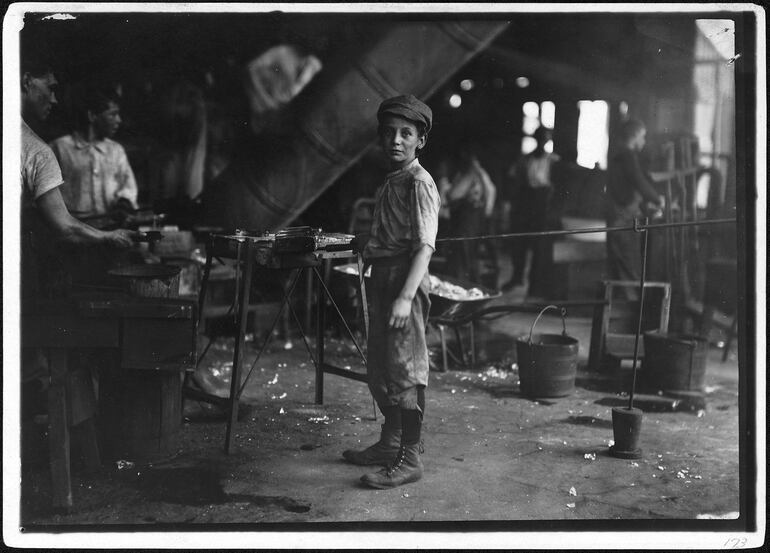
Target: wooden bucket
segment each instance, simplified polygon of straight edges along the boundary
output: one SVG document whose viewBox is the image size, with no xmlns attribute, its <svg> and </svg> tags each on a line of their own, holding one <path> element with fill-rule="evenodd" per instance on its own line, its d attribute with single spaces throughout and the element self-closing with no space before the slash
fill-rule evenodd
<svg viewBox="0 0 770 553">
<path fill-rule="evenodd" d="M 177 371 L 148 371 L 130 370 L 114 374 L 100 384 L 100 424 L 102 431 L 103 456 L 110 460 L 127 460 L 139 462 L 152 462 L 172 457 L 178 452 L 180 439 L 182 408 L 181 373 Z"/>
<path fill-rule="evenodd" d="M 709 350 L 708 340 L 704 337 L 686 334 L 671 334 L 655 331 L 645 333 L 643 337 L 645 354 L 642 366 L 642 377 L 646 385 L 652 389 L 669 392 L 684 391 L 702 392 L 704 390 L 707 359 Z"/>
</svg>

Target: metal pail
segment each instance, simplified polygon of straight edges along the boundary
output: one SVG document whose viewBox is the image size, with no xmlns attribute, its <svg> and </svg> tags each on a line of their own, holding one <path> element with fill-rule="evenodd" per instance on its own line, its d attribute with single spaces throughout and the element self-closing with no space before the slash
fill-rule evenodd
<svg viewBox="0 0 770 553">
<path fill-rule="evenodd" d="M 567 335 L 565 318 L 566 310 L 561 308 L 563 334 L 533 334 L 534 327 L 545 311 L 552 308 L 558 310 L 557 306 L 549 305 L 539 313 L 530 330 L 529 337 L 520 337 L 517 341 L 517 361 L 519 366 L 520 388 L 523 395 L 536 398 L 543 397 L 565 397 L 574 392 L 577 367 L 577 358 L 579 346 L 578 340 Z"/>
</svg>

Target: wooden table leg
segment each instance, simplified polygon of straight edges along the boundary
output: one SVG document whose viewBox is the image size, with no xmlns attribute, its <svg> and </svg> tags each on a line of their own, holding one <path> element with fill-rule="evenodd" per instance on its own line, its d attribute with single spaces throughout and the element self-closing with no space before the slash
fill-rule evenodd
<svg viewBox="0 0 770 553">
<path fill-rule="evenodd" d="M 240 373 L 248 316 L 249 301 L 253 263 L 253 254 L 249 243 L 243 243 L 240 249 L 239 261 L 237 271 L 243 271 L 241 281 L 238 305 L 237 326 L 230 390 L 228 420 L 224 450 L 227 455 L 231 452 L 232 434 L 237 421 L 238 411 L 240 380 Z M 241 263 L 246 266 L 241 269 Z"/>
<path fill-rule="evenodd" d="M 445 329 L 443 325 L 439 324 L 436 325 L 439 330 L 441 343 L 442 357 L 442 372 L 447 372 L 448 368 L 447 351 L 447 346 L 446 342 Z"/>
<path fill-rule="evenodd" d="M 70 465 L 70 439 L 67 416 L 66 391 L 67 349 L 54 348 L 49 350 L 49 366 L 51 382 L 48 391 L 49 444 L 50 466 L 52 485 L 53 507 L 70 509 L 73 505 Z"/>
<path fill-rule="evenodd" d="M 358 253 L 357 258 L 357 265 L 359 273 L 359 281 L 358 294 L 361 305 L 364 328 L 364 339 L 368 342 L 369 325 L 368 302 L 365 283 L 365 267 L 362 255 Z"/>
<path fill-rule="evenodd" d="M 475 334 L 474 323 L 472 320 L 469 324 L 470 338 L 470 367 L 471 371 L 475 370 L 476 361 L 475 352 Z"/>
<path fill-rule="evenodd" d="M 207 250 L 205 266 L 198 301 L 198 325 L 203 319 L 203 315 L 205 303 L 205 299 L 212 265 L 213 251 L 213 244 L 211 236 L 209 236 L 206 246 Z"/>
<path fill-rule="evenodd" d="M 323 369 L 324 359 L 324 340 L 325 318 L 326 298 L 322 282 L 322 277 L 318 271 L 314 269 L 313 272 L 316 278 L 316 304 L 317 308 L 316 319 L 316 333 L 317 355 L 316 371 L 315 392 L 315 404 L 323 404 L 323 397 L 324 375 Z"/>
</svg>

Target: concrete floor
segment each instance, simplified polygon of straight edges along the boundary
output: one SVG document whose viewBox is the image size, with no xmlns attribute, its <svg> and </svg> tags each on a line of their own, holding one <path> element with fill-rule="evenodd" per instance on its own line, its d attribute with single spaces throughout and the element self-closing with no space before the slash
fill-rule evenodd
<svg viewBox="0 0 770 553">
<path fill-rule="evenodd" d="M 96 475 L 75 474 L 75 510 L 68 514 L 52 513 L 45 464 L 25 469 L 22 493 L 22 524 L 32 530 L 66 525 L 164 525 L 157 528 L 188 528 L 203 524 L 225 524 L 218 529 L 244 529 L 238 523 L 335 523 L 413 521 L 603 521 L 615 519 L 696 519 L 700 514 L 734 518 L 739 510 L 738 366 L 735 352 L 722 364 L 720 349 L 710 351 L 706 379 L 706 403 L 703 409 L 664 410 L 664 402 L 642 395 L 637 405 L 645 410 L 642 434 L 643 457 L 633 462 L 608 456 L 608 445 L 612 439 L 611 406 L 626 404 L 622 375 L 601 375 L 584 370 L 590 331 L 590 319 L 569 317 L 568 332 L 581 341 L 576 391 L 567 398 L 534 401 L 519 394 L 518 370 L 512 370 L 514 337 L 527 333 L 534 316 L 526 314 L 501 318 L 479 329 L 479 363 L 473 372 L 456 367 L 447 373 L 432 372 L 423 429 L 425 474 L 422 481 L 392 490 L 367 490 L 357 482 L 366 469 L 342 462 L 341 451 L 376 441 L 381 415 L 375 423 L 371 398 L 365 384 L 327 374 L 324 405 L 313 404 L 314 372 L 301 341 L 294 338 L 291 349 L 278 339 L 256 366 L 242 399 L 251 409 L 236 429 L 234 453 L 223 454 L 225 423 L 206 419 L 206 412 L 194 403 L 187 405 L 178 455 L 156 463 L 119 469 L 113 462 Z M 232 353 L 232 339 L 218 342 L 207 355 L 204 374 L 227 376 Z M 337 365 L 362 370 L 351 344 L 332 338 L 327 356 Z M 560 320 L 547 314 L 542 321 L 542 332 L 560 332 Z M 255 358 L 254 341 L 246 350 L 247 365 Z M 429 334 L 435 345 L 437 332 Z"/>
</svg>

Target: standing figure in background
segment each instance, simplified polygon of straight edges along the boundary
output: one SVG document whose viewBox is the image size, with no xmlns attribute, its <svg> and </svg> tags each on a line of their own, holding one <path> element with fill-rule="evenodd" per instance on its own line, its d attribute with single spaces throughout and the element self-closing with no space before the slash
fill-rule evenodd
<svg viewBox="0 0 770 553">
<path fill-rule="evenodd" d="M 200 87 L 188 82 L 181 82 L 175 84 L 162 95 L 159 116 L 159 149 L 153 161 L 152 178 L 150 196 L 155 210 L 165 212 L 182 226 L 187 227 L 200 219 L 200 197 L 204 190 L 208 126 L 207 109 L 203 92 Z"/>
<path fill-rule="evenodd" d="M 458 237 L 473 237 L 485 234 L 496 201 L 496 188 L 488 174 L 481 165 L 472 148 L 461 151 L 458 157 L 458 168 L 450 182 L 450 186 L 446 193 L 454 235 Z M 454 244 L 452 248 L 452 259 L 458 276 L 475 284 L 479 284 L 478 253 L 481 245 L 479 241 L 462 241 Z"/>
<path fill-rule="evenodd" d="M 76 127 L 71 134 L 56 139 L 50 145 L 59 162 L 65 183 L 61 188 L 64 201 L 67 207 L 75 216 L 102 215 L 114 210 L 125 212 L 137 209 L 137 185 L 124 148 L 113 139 L 121 123 L 120 108 L 116 92 L 105 88 L 89 87 L 77 102 Z"/>
<path fill-rule="evenodd" d="M 608 227 L 633 225 L 634 219 L 643 216 L 642 207 L 644 200 L 661 209 L 665 201 L 664 196 L 660 195 L 640 167 L 639 154 L 644 147 L 646 138 L 646 130 L 644 124 L 638 120 L 630 119 L 624 123 L 620 131 L 621 145 L 608 163 L 607 184 L 607 223 Z M 641 276 L 641 247 L 640 234 L 632 231 L 608 232 L 606 241 L 608 277 L 614 280 L 627 280 L 638 281 Z M 635 296 L 635 291 L 629 290 L 629 293 Z"/>
<path fill-rule="evenodd" d="M 536 232 L 548 230 L 548 225 L 554 186 L 552 179 L 552 166 L 560 159 L 558 155 L 545 151 L 545 144 L 551 140 L 552 130 L 542 126 L 536 129 L 533 136 L 538 143 L 532 152 L 521 157 L 510 169 L 508 175 L 513 181 L 513 205 L 511 211 L 511 232 Z M 513 275 L 510 281 L 503 286 L 503 290 L 508 290 L 523 284 L 528 251 L 533 251 L 528 280 L 529 284 L 528 293 L 529 297 L 547 297 L 552 264 L 553 239 L 549 237 L 523 237 L 512 239 L 512 250 Z"/>
</svg>

